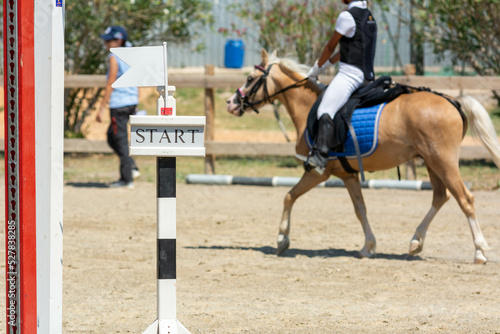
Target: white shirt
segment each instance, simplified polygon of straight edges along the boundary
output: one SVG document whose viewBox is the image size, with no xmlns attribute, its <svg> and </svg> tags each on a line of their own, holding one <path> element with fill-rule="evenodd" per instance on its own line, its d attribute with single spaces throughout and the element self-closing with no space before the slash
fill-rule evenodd
<svg viewBox="0 0 500 334">
<path fill-rule="evenodd" d="M 336 24 L 335 30 L 344 36 L 351 38 L 355 35 L 356 30 L 356 26 L 355 21 L 352 15 L 348 11 L 344 11 L 339 14 Z M 348 10 L 354 7 L 365 9 L 368 7 L 366 1 L 353 1 L 348 5 Z"/>
</svg>

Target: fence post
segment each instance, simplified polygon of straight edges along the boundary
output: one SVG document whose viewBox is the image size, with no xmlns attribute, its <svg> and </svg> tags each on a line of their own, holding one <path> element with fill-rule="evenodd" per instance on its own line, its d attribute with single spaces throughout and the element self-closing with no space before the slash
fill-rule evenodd
<svg viewBox="0 0 500 334">
<path fill-rule="evenodd" d="M 214 140 L 215 124 L 214 96 L 214 88 L 205 86 L 205 112 L 206 120 L 205 137 L 205 141 L 209 142 Z M 215 174 L 215 155 L 210 154 L 205 156 L 205 174 Z M 205 64 L 205 76 L 214 76 L 214 65 L 210 64 Z"/>
</svg>

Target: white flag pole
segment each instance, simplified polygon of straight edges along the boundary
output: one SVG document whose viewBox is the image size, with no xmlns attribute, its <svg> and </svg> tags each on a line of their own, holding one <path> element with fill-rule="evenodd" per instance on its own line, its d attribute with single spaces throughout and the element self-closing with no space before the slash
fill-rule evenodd
<svg viewBox="0 0 500 334">
<path fill-rule="evenodd" d="M 167 63 L 167 42 L 163 42 L 163 51 L 164 71 L 164 84 L 165 88 L 164 90 L 165 94 L 164 103 L 164 107 L 167 108 L 169 107 L 168 102 L 168 82 Z"/>
</svg>

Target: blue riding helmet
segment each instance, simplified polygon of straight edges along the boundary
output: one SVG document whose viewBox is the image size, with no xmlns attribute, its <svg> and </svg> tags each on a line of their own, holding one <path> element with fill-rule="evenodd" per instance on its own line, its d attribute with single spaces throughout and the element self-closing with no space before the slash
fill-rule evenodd
<svg viewBox="0 0 500 334">
<path fill-rule="evenodd" d="M 128 38 L 128 35 L 126 31 L 123 27 L 119 26 L 111 26 L 113 27 L 108 27 L 105 31 L 105 33 L 100 35 L 100 39 L 101 38 L 105 41 L 120 39 L 125 42 Z"/>
</svg>

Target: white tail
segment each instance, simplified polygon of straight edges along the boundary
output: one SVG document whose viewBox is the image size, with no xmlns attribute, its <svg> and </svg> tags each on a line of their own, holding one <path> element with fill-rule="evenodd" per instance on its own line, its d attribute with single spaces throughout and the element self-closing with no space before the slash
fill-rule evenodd
<svg viewBox="0 0 500 334">
<path fill-rule="evenodd" d="M 489 115 L 485 108 L 475 99 L 469 96 L 463 96 L 456 99 L 462 106 L 463 111 L 467 114 L 469 121 L 471 132 L 474 137 L 480 140 L 490 153 L 492 156 L 494 162 L 500 169 L 500 145 L 493 124 Z"/>
</svg>

